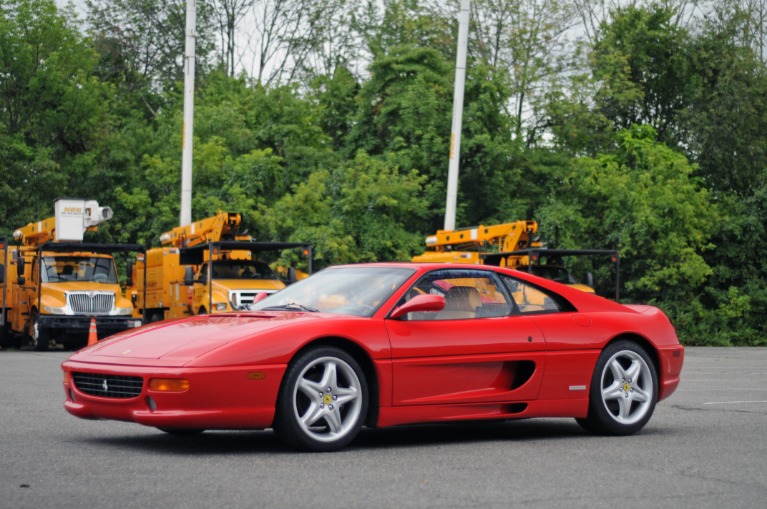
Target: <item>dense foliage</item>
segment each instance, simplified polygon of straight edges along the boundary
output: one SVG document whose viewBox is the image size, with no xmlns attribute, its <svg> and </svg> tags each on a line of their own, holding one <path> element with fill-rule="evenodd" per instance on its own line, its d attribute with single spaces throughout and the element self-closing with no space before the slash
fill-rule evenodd
<svg viewBox="0 0 767 509">
<path fill-rule="evenodd" d="M 472 6 L 457 221 L 462 226 L 528 219 L 539 221 L 543 240 L 551 247 L 619 249 L 621 256 L 622 300 L 656 304 L 669 313 L 686 344 L 767 345 L 767 269 L 761 260 L 767 257 L 767 30 L 757 15 L 765 1 L 724 0 L 692 10 L 688 2 L 617 2 L 611 11 L 599 12 L 600 2 L 566 2 L 474 0 Z M 193 217 L 202 218 L 222 210 L 242 212 L 258 240 L 309 241 L 315 245 L 315 268 L 342 262 L 406 260 L 423 249 L 423 237 L 442 227 L 451 125 L 457 2 L 390 0 L 379 2 L 296 0 L 199 0 L 194 158 Z M 157 245 L 159 234 L 176 225 L 179 217 L 182 116 L 183 2 L 88 0 L 85 13 L 49 0 L 8 0 L 0 6 L 0 236 L 10 236 L 15 228 L 50 215 L 56 197 L 85 197 L 113 207 L 116 216 L 97 233 L 99 240 Z M 257 70 L 245 65 L 247 50 L 255 48 Z"/>
</svg>

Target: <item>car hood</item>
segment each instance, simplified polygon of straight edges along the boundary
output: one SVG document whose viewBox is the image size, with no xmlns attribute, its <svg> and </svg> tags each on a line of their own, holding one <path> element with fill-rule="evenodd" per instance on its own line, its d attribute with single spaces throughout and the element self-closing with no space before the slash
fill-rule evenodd
<svg viewBox="0 0 767 509">
<path fill-rule="evenodd" d="M 150 365 L 181 366 L 217 349 L 236 342 L 248 340 L 258 343 L 258 338 L 266 332 L 275 329 L 322 318 L 322 314 L 314 313 L 286 312 L 271 313 L 261 312 L 239 313 L 207 315 L 162 322 L 118 334 L 74 354 L 70 359 L 74 361 Z"/>
</svg>

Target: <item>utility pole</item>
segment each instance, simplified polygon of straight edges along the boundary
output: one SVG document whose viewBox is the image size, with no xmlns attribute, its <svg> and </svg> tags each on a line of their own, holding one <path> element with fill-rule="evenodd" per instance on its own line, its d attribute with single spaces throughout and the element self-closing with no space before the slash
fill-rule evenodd
<svg viewBox="0 0 767 509">
<path fill-rule="evenodd" d="M 193 136 L 194 104 L 195 69 L 196 16 L 196 0 L 187 0 L 186 5 L 185 47 L 184 56 L 185 61 L 183 129 L 182 157 L 181 194 L 180 226 L 191 224 L 192 178 Z"/>
<path fill-rule="evenodd" d="M 461 139 L 463 106 L 466 70 L 466 62 L 468 37 L 470 0 L 461 0 L 459 16 L 459 29 L 457 49 L 453 109 L 453 113 L 447 188 L 447 197 L 444 230 L 451 231 L 455 229 L 455 222 L 456 210 Z"/>
</svg>

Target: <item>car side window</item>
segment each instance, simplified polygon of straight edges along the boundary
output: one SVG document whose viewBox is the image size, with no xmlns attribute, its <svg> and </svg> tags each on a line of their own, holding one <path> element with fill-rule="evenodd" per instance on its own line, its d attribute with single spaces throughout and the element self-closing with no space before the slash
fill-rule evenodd
<svg viewBox="0 0 767 509">
<path fill-rule="evenodd" d="M 506 276 L 502 276 L 505 285 L 521 314 L 536 313 L 549 313 L 562 311 L 562 308 L 555 297 L 544 290 L 526 282 L 521 280 Z"/>
<path fill-rule="evenodd" d="M 418 294 L 433 294 L 443 296 L 445 300 L 445 306 L 443 310 L 435 312 L 408 313 L 406 320 L 451 320 L 472 319 L 507 316 L 511 313 L 512 305 L 498 278 L 490 271 L 462 269 L 440 269 L 428 273 L 421 277 L 400 301 L 399 306 Z"/>
</svg>

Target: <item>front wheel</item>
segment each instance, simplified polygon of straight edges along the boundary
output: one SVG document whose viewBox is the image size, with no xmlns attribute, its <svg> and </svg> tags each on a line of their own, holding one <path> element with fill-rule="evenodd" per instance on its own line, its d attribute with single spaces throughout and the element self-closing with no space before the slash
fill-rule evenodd
<svg viewBox="0 0 767 509">
<path fill-rule="evenodd" d="M 20 345 L 18 339 L 11 329 L 8 324 L 0 325 L 0 348 L 19 348 Z"/>
<path fill-rule="evenodd" d="M 50 341 L 50 330 L 39 325 L 39 313 L 34 312 L 32 321 L 29 326 L 29 330 L 30 344 L 35 351 L 46 351 L 49 349 Z"/>
<path fill-rule="evenodd" d="M 274 427 L 275 431 L 282 440 L 299 449 L 324 452 L 338 450 L 349 444 L 358 434 L 366 415 L 368 406 L 368 388 L 364 374 L 358 363 L 345 351 L 332 347 L 318 347 L 304 352 L 290 364 L 283 380 L 278 397 Z"/>
<path fill-rule="evenodd" d="M 644 348 L 632 341 L 620 340 L 608 346 L 601 354 L 598 360 L 592 377 L 588 416 L 584 419 L 576 419 L 584 429 L 593 433 L 615 435 L 628 435 L 637 432 L 650 420 L 657 401 L 658 381 L 655 367 Z"/>
</svg>

